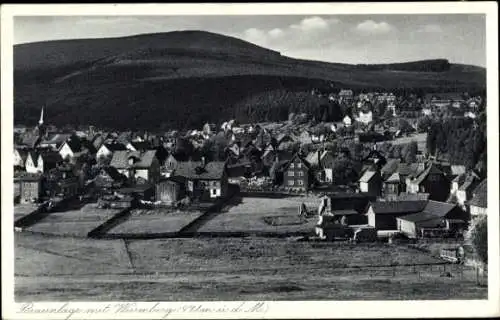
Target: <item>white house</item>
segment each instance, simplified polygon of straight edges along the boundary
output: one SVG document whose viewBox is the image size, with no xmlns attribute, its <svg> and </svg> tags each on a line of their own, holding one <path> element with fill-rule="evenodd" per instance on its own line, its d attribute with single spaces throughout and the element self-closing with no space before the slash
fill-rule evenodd
<svg viewBox="0 0 500 320">
<path fill-rule="evenodd" d="M 472 219 L 487 215 L 487 179 L 485 179 L 473 190 L 473 199 L 469 202 L 470 208 L 470 212 Z"/>
<path fill-rule="evenodd" d="M 351 116 L 350 118 L 347 114 L 343 119 L 343 122 L 346 127 L 348 127 L 352 125 L 352 121 Z"/>
<path fill-rule="evenodd" d="M 422 110 L 423 115 L 428 116 L 430 116 L 432 113 L 432 109 L 429 107 L 424 107 Z"/>
<path fill-rule="evenodd" d="M 42 173 L 46 172 L 51 169 L 56 167 L 58 164 L 62 162 L 62 158 L 59 153 L 51 151 L 47 152 L 41 153 L 40 154 L 33 152 L 29 152 L 25 163 L 26 172 L 31 173 Z"/>
<path fill-rule="evenodd" d="M 96 154 L 96 158 L 98 159 L 103 158 L 108 158 L 112 156 L 113 152 L 121 150 L 126 150 L 126 148 L 123 144 L 117 143 L 105 143 L 101 145 Z"/>
<path fill-rule="evenodd" d="M 367 124 L 373 121 L 373 115 L 372 111 L 365 112 L 361 111 L 359 113 L 359 118 L 358 116 L 357 121 L 362 122 L 362 123 Z"/>
<path fill-rule="evenodd" d="M 156 150 L 150 150 L 143 152 L 126 150 L 128 151 L 118 151 L 114 152 L 110 164 L 110 166 L 115 168 L 122 174 L 129 178 L 137 179 L 141 178 L 149 182 L 154 183 L 158 181 L 160 177 L 160 165 L 156 155 Z"/>
</svg>

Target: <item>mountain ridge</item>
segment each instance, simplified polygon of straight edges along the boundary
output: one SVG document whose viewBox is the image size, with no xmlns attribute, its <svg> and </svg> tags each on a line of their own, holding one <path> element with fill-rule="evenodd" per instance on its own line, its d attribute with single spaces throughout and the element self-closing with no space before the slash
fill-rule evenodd
<svg viewBox="0 0 500 320">
<path fill-rule="evenodd" d="M 54 115 L 53 121 L 59 124 L 85 122 L 113 127 L 118 126 L 158 127 L 165 124 L 174 127 L 198 126 L 203 122 L 244 114 L 239 110 L 234 110 L 235 105 L 253 95 L 280 90 L 295 92 L 309 91 L 315 87 L 391 90 L 404 89 L 431 91 L 481 90 L 485 88 L 485 68 L 450 63 L 447 59 L 437 59 L 389 64 L 357 65 L 297 59 L 285 56 L 277 51 L 261 47 L 240 39 L 210 32 L 190 30 L 89 40 L 59 40 L 16 45 L 14 49 L 15 121 L 30 123 L 35 120 L 42 104 Z M 118 113 L 125 121 L 113 119 Z M 155 113 L 158 117 L 150 117 L 149 112 Z"/>
</svg>

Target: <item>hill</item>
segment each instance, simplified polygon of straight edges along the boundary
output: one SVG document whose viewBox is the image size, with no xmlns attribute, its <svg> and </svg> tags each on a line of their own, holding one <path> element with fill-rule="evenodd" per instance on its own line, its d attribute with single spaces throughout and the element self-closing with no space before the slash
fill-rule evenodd
<svg viewBox="0 0 500 320">
<path fill-rule="evenodd" d="M 215 122 L 232 117 L 244 118 L 245 101 L 253 101 L 250 97 L 276 91 L 308 92 L 313 88 L 328 88 L 333 90 L 348 87 L 355 89 L 382 89 L 393 90 L 404 89 L 434 91 L 465 90 L 471 91 L 485 89 L 485 70 L 481 68 L 452 64 L 445 60 L 436 60 L 387 65 L 354 65 L 294 59 L 284 56 L 277 52 L 235 38 L 202 31 L 180 31 L 175 32 L 106 39 L 61 40 L 18 45 L 14 46 L 15 123 L 35 124 L 42 105 L 46 107 L 47 118 L 56 125 L 69 124 L 93 124 L 119 129 L 130 128 L 153 129 L 200 127 L 206 120 Z"/>
</svg>

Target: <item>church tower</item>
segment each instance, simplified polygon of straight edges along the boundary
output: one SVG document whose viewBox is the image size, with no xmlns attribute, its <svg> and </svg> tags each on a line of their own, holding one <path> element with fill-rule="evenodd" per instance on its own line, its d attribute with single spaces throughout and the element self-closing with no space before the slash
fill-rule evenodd
<svg viewBox="0 0 500 320">
<path fill-rule="evenodd" d="M 43 126 L 44 122 L 43 118 L 44 114 L 44 109 L 42 106 L 40 118 L 38 123 L 39 127 Z"/>
</svg>

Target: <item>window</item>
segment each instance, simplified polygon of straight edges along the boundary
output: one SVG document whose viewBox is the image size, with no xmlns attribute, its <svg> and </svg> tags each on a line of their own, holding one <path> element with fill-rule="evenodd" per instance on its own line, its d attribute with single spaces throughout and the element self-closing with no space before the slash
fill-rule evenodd
<svg viewBox="0 0 500 320">
<path fill-rule="evenodd" d="M 288 183 L 288 185 L 293 186 L 294 185 L 294 181 L 293 180 L 289 180 Z"/>
<path fill-rule="evenodd" d="M 298 171 L 298 176 L 301 177 L 305 176 L 304 175 L 304 172 L 300 171 L 299 173 Z"/>
<path fill-rule="evenodd" d="M 302 180 L 298 180 L 297 183 L 298 185 L 302 186 L 303 185 L 303 181 Z"/>
<path fill-rule="evenodd" d="M 293 162 L 292 164 L 291 162 L 290 167 L 292 169 L 295 167 Z"/>
<path fill-rule="evenodd" d="M 293 177 L 294 176 L 294 172 L 292 171 L 288 171 L 288 175 L 289 177 Z"/>
<path fill-rule="evenodd" d="M 300 168 L 298 169 L 302 168 L 302 163 L 297 163 L 297 168 Z"/>
</svg>

